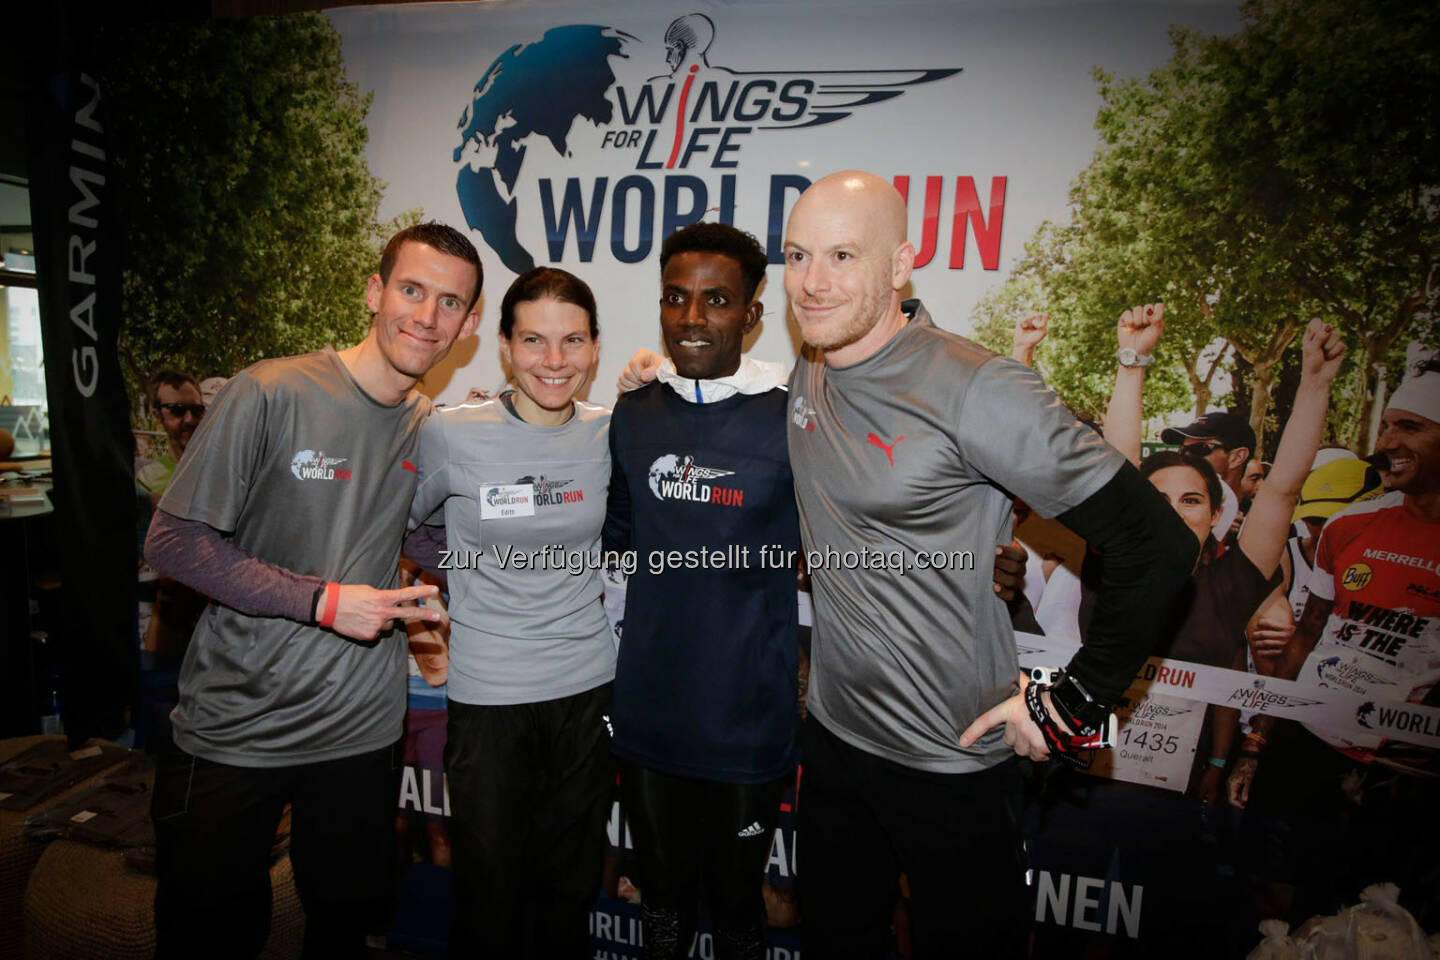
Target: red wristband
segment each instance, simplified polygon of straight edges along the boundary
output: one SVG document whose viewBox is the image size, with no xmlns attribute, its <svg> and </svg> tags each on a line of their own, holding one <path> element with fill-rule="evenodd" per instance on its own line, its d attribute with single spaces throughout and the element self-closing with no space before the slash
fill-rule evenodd
<svg viewBox="0 0 1440 960">
<path fill-rule="evenodd" d="M 325 589 L 325 603 L 323 612 L 318 621 L 318 625 L 325 628 L 329 628 L 333 626 L 338 607 L 340 584 L 336 582 L 328 582 Z"/>
</svg>

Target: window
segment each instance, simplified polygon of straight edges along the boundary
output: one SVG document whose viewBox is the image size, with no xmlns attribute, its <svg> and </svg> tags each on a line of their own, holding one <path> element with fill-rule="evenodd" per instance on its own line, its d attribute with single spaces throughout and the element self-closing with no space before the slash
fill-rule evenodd
<svg viewBox="0 0 1440 960">
<path fill-rule="evenodd" d="M 14 456 L 36 455 L 48 446 L 47 423 L 48 408 L 32 234 L 27 186 L 23 179 L 0 174 L 0 425 L 16 438 Z"/>
</svg>

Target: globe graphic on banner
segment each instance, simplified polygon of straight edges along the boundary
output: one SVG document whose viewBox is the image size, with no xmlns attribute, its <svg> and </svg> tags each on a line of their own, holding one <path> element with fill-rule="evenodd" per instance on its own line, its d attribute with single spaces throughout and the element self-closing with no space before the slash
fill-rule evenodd
<svg viewBox="0 0 1440 960">
<path fill-rule="evenodd" d="M 631 34 L 596 25 L 569 25 L 550 29 L 535 43 L 513 46 L 492 63 L 474 89 L 473 101 L 460 120 L 461 142 L 453 151 L 453 161 L 461 164 L 455 189 L 468 226 L 479 231 L 507 268 L 519 274 L 535 267 L 534 256 L 520 243 L 516 231 L 518 204 L 513 192 L 528 149 L 527 138 L 536 133 L 544 136 L 561 156 L 568 156 L 566 137 L 577 117 L 599 125 L 612 122 L 613 107 L 605 95 L 617 80 L 607 58 L 620 54 Z M 481 148 L 475 157 L 466 157 L 467 145 Z"/>
</svg>

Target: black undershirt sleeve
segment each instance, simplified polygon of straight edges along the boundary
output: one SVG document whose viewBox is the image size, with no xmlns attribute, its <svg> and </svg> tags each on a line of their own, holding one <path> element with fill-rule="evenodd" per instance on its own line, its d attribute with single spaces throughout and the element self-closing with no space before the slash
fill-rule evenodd
<svg viewBox="0 0 1440 960">
<path fill-rule="evenodd" d="M 1120 698 L 1173 619 L 1172 609 L 1194 569 L 1200 544 L 1165 498 L 1127 462 L 1098 492 L 1056 518 L 1104 558 L 1098 594 L 1084 645 L 1066 669 L 1100 704 L 1109 707 Z"/>
</svg>

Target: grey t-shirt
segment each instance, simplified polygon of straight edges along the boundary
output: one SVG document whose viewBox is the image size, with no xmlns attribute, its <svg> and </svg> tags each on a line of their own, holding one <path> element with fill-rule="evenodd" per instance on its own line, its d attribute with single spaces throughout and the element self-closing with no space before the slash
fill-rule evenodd
<svg viewBox="0 0 1440 960">
<path fill-rule="evenodd" d="M 381 404 L 364 392 L 331 349 L 322 352 L 261 362 L 237 375 L 224 387 L 194 435 L 158 508 L 232 534 L 235 546 L 271 564 L 329 581 L 393 589 L 408 507 L 417 477 L 412 461 L 431 403 L 415 391 L 397 405 Z M 355 755 L 392 744 L 402 736 L 406 692 L 404 631 L 387 633 L 374 643 L 359 643 L 319 627 L 279 618 L 254 617 L 212 602 L 203 612 L 182 665 L 179 702 L 172 715 L 176 743 L 187 752 L 218 762 L 254 767 L 283 766 Z"/>
<path fill-rule="evenodd" d="M 806 348 L 792 375 L 788 437 L 804 546 L 810 558 L 815 615 L 808 707 L 821 723 L 852 746 L 917 769 L 947 773 L 972 772 L 996 764 L 1012 753 L 998 728 L 965 750 L 957 738 L 976 717 L 1011 694 L 1019 668 L 1009 613 L 992 589 L 994 548 L 1010 541 L 1012 496 L 1020 496 L 1042 515 L 1052 516 L 1079 504 L 1112 479 L 1124 457 L 1076 421 L 1035 372 L 935 326 L 918 301 L 906 301 L 909 323 L 876 354 L 847 368 L 828 368 L 817 352 Z M 965 569 L 965 551 L 973 552 L 973 568 Z M 905 569 L 876 569 L 899 560 Z"/>
<path fill-rule="evenodd" d="M 603 604 L 603 585 L 598 561 L 610 474 L 610 409 L 578 402 L 569 421 L 554 427 L 531 425 L 512 415 L 499 399 L 437 410 L 423 428 L 419 455 L 421 478 L 410 512 L 411 527 L 431 518 L 442 505 L 449 556 L 441 560 L 449 569 L 451 634 L 448 697 L 461 703 L 495 705 L 542 702 L 590 690 L 614 679 L 616 652 Z"/>
</svg>

